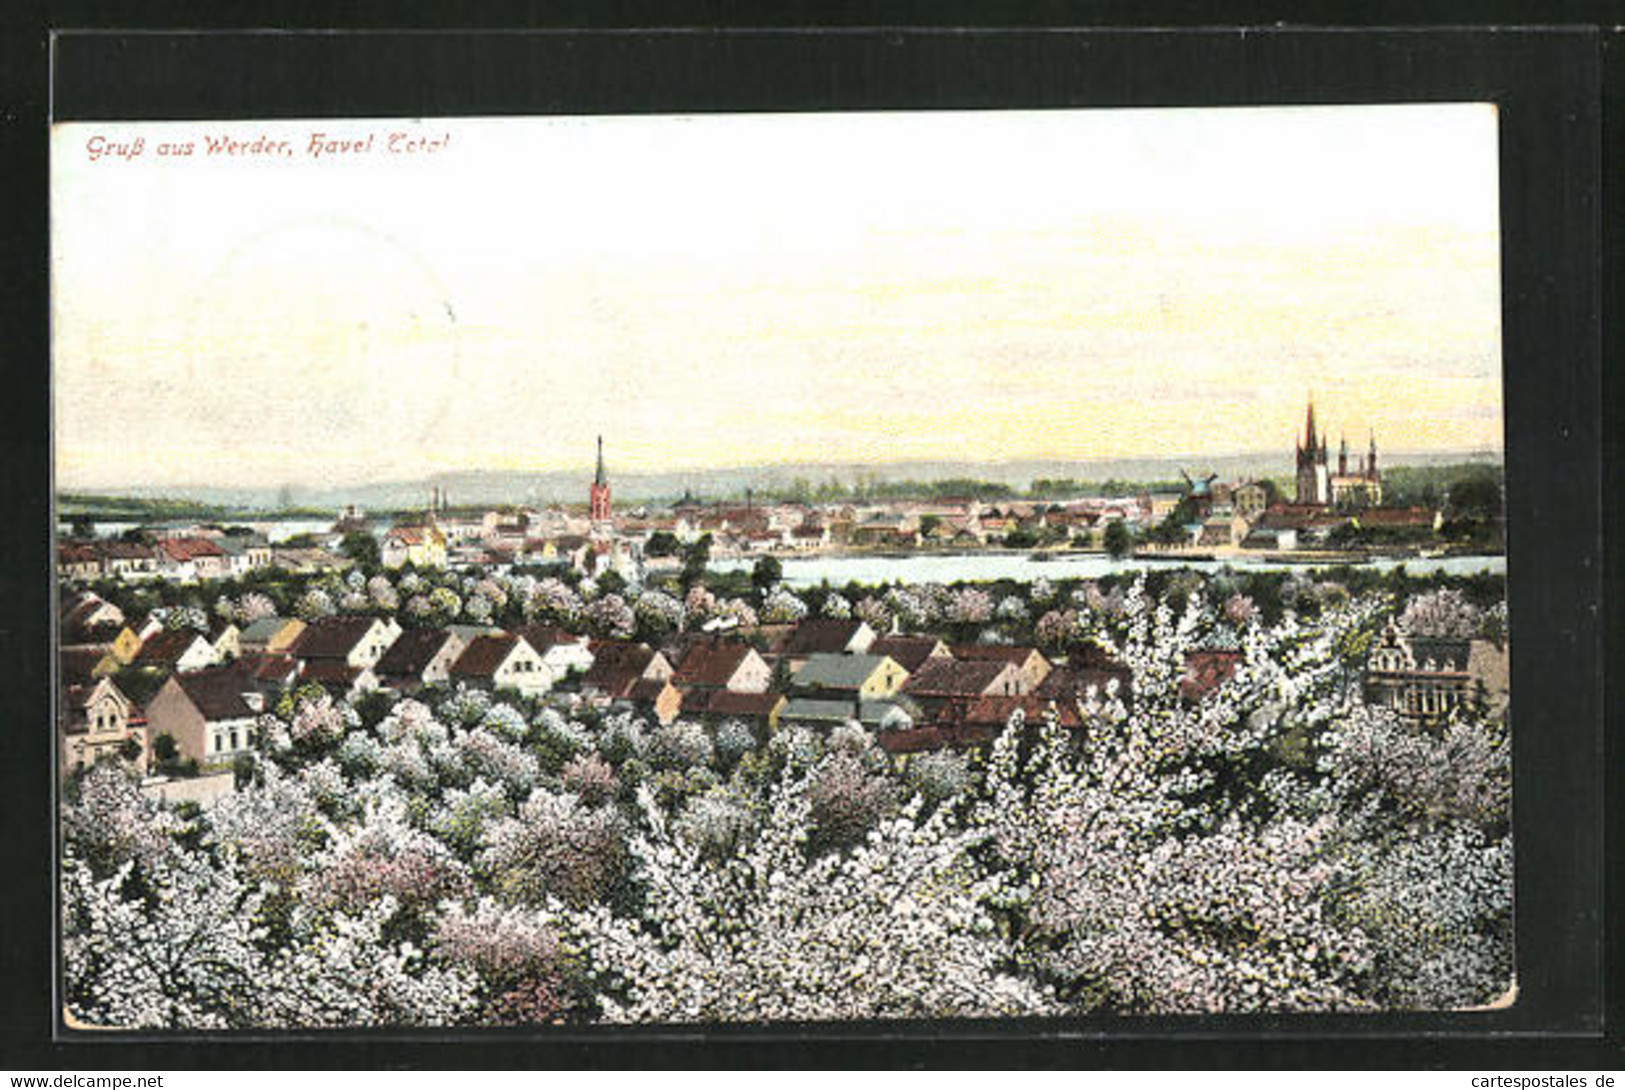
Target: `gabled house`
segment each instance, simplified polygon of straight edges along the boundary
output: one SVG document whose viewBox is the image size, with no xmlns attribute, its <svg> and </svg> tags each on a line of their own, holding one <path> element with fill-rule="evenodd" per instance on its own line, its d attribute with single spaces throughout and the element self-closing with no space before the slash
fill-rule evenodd
<svg viewBox="0 0 1625 1090">
<path fill-rule="evenodd" d="M 815 618 L 801 621 L 780 648 L 780 653 L 790 659 L 793 665 L 799 665 L 815 654 L 866 654 L 876 638 L 876 633 L 866 622 L 854 619 Z"/>
<path fill-rule="evenodd" d="M 677 665 L 672 680 L 680 689 L 726 689 L 737 692 L 756 693 L 766 692 L 772 677 L 772 668 L 754 648 L 740 640 L 716 640 L 691 643 Z"/>
<path fill-rule="evenodd" d="M 1363 678 L 1366 703 L 1391 708 L 1413 723 L 1428 724 L 1440 722 L 1456 710 L 1482 699 L 1493 714 L 1505 709 L 1507 693 L 1507 650 L 1487 640 L 1410 634 L 1391 621 L 1370 653 Z"/>
<path fill-rule="evenodd" d="M 933 659 L 929 661 L 903 685 L 903 692 L 918 702 L 931 720 L 940 718 L 946 705 L 967 705 L 976 698 L 987 696 L 1003 696 L 1018 695 L 1024 684 L 1022 677 L 1014 664 L 1007 662 Z"/>
<path fill-rule="evenodd" d="M 791 686 L 796 695 L 810 698 L 844 700 L 850 703 L 865 700 L 877 700 L 892 696 L 904 687 L 910 676 L 902 666 L 888 657 L 880 655 L 829 653 L 818 653 L 809 657 L 792 675 Z"/>
<path fill-rule="evenodd" d="M 208 635 L 216 661 L 223 662 L 236 659 L 241 656 L 240 630 L 235 623 L 215 617 L 210 624 Z"/>
<path fill-rule="evenodd" d="M 300 661 L 287 654 L 260 652 L 247 652 L 237 660 L 238 669 L 254 690 L 268 694 L 278 694 L 292 688 L 299 682 L 302 669 Z"/>
<path fill-rule="evenodd" d="M 204 537 L 166 537 L 157 543 L 156 550 L 159 572 L 167 577 L 183 581 L 225 578 L 231 573 L 227 555 L 214 541 Z"/>
<path fill-rule="evenodd" d="M 1022 695 L 1033 692 L 1039 687 L 1052 670 L 1052 665 L 1042 654 L 1032 647 L 1002 645 L 963 644 L 952 647 L 953 657 L 962 661 L 1003 662 L 1015 666 L 1021 679 L 1020 686 L 1015 694 L 1004 695 Z"/>
<path fill-rule="evenodd" d="M 198 670 L 214 665 L 217 661 L 213 646 L 203 634 L 193 629 L 177 628 L 158 632 L 145 640 L 133 662 L 135 666 L 166 669 L 181 672 Z"/>
<path fill-rule="evenodd" d="M 409 563 L 417 567 L 432 568 L 444 568 L 447 562 L 447 539 L 436 525 L 398 525 L 385 533 L 380 546 L 381 562 L 385 567 L 398 568 Z"/>
<path fill-rule="evenodd" d="M 98 545 L 106 575 L 126 579 L 144 579 L 153 577 L 157 574 L 159 561 L 154 547 L 133 541 L 109 540 Z"/>
<path fill-rule="evenodd" d="M 302 620 L 272 616 L 258 619 L 241 628 L 238 639 L 240 654 L 256 653 L 282 654 L 289 651 L 307 626 Z"/>
<path fill-rule="evenodd" d="M 556 678 L 584 674 L 592 667 L 594 659 L 587 635 L 576 635 L 556 626 L 540 625 L 528 625 L 513 630 L 527 640 Z"/>
<path fill-rule="evenodd" d="M 307 663 L 320 660 L 339 661 L 358 670 L 375 666 L 401 632 L 395 620 L 366 616 L 325 618 L 308 624 L 289 648 L 290 653 Z"/>
<path fill-rule="evenodd" d="M 58 636 L 61 644 L 95 644 L 111 642 L 125 623 L 124 613 L 116 606 L 91 593 L 86 592 L 65 597 L 60 613 Z"/>
<path fill-rule="evenodd" d="M 92 543 L 65 541 L 58 544 L 58 577 L 68 580 L 94 580 L 102 575 L 102 559 L 97 549 Z"/>
<path fill-rule="evenodd" d="M 634 683 L 625 697 L 612 703 L 612 707 L 623 703 L 636 713 L 652 717 L 660 726 L 668 725 L 677 718 L 683 704 L 683 694 L 669 679 L 657 678 L 646 678 Z"/>
<path fill-rule="evenodd" d="M 871 643 L 867 653 L 888 656 L 912 673 L 917 672 L 927 660 L 935 658 L 952 658 L 953 654 L 944 642 L 933 637 L 894 635 L 879 637 Z"/>
<path fill-rule="evenodd" d="M 301 660 L 298 680 L 302 684 L 317 684 L 337 699 L 353 699 L 369 692 L 377 691 L 382 686 L 372 666 L 356 666 L 337 658 Z"/>
<path fill-rule="evenodd" d="M 614 640 L 592 641 L 589 646 L 594 656 L 593 664 L 582 678 L 581 693 L 591 700 L 602 703 L 627 696 L 636 682 L 646 679 L 670 679 L 674 672 L 672 665 L 661 653 L 641 644 Z"/>
<path fill-rule="evenodd" d="M 451 667 L 467 647 L 467 643 L 455 633 L 441 629 L 419 629 L 403 631 L 376 664 L 374 671 L 383 686 L 405 693 L 412 693 L 425 686 L 443 683 L 449 681 Z"/>
<path fill-rule="evenodd" d="M 146 720 L 130 698 L 110 679 L 103 677 L 90 684 L 70 685 L 63 691 L 61 703 L 61 772 L 65 775 L 105 759 L 123 755 L 129 742 L 134 741 L 133 764 L 144 773 L 149 765 L 150 750 Z"/>
<path fill-rule="evenodd" d="M 847 700 L 798 696 L 789 699 L 779 714 L 779 723 L 785 727 L 797 726 L 826 731 L 839 727 L 855 719 L 855 707 L 853 702 Z"/>
<path fill-rule="evenodd" d="M 147 730 L 153 741 L 165 733 L 173 738 L 181 755 L 205 763 L 222 763 L 252 749 L 258 715 L 264 711 L 264 697 L 238 665 L 215 667 L 191 673 L 172 675 L 146 706 Z"/>
<path fill-rule="evenodd" d="M 730 719 L 736 719 L 749 724 L 766 727 L 770 731 L 777 728 L 780 714 L 788 701 L 783 694 L 768 692 L 738 692 L 726 689 L 700 689 L 690 689 L 682 695 L 681 714 L 686 717 L 715 723 Z"/>
<path fill-rule="evenodd" d="M 550 690 L 556 679 L 534 649 L 520 636 L 514 634 L 481 635 L 472 640 L 449 668 L 449 680 L 492 690 L 510 688 L 517 690 L 526 697 L 538 696 Z"/>
</svg>

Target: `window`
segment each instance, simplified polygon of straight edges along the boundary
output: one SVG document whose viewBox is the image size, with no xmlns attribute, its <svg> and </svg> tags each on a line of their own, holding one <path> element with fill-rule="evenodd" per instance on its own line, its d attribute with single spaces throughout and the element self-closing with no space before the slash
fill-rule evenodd
<svg viewBox="0 0 1625 1090">
<path fill-rule="evenodd" d="M 230 747 L 233 751 L 239 748 L 239 736 L 237 731 L 233 729 L 230 734 Z"/>
</svg>

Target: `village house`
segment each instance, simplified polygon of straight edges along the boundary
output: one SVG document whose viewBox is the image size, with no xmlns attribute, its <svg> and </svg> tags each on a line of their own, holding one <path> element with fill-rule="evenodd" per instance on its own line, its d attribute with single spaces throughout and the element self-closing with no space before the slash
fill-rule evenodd
<svg viewBox="0 0 1625 1090">
<path fill-rule="evenodd" d="M 231 573 L 226 553 L 213 541 L 205 537 L 166 537 L 158 542 L 155 550 L 159 573 L 167 578 L 184 582 L 226 578 Z"/>
<path fill-rule="evenodd" d="M 737 640 L 708 640 L 690 644 L 677 662 L 672 682 L 683 690 L 700 688 L 725 689 L 737 692 L 756 693 L 766 692 L 771 681 L 772 669 L 763 657 L 750 645 Z"/>
<path fill-rule="evenodd" d="M 870 644 L 867 653 L 888 656 L 911 673 L 916 673 L 928 659 L 954 657 L 947 644 L 933 637 L 901 635 L 879 637 Z"/>
<path fill-rule="evenodd" d="M 308 663 L 321 660 L 338 661 L 350 667 L 360 669 L 374 667 L 402 631 L 394 618 L 386 619 L 368 616 L 325 618 L 308 624 L 290 646 L 289 653 Z"/>
<path fill-rule="evenodd" d="M 153 546 L 132 541 L 110 540 L 99 545 L 105 573 L 115 578 L 137 580 L 156 577 L 158 569 L 158 559 Z"/>
<path fill-rule="evenodd" d="M 998 662 L 1008 663 L 1016 667 L 1020 680 L 1016 695 L 1024 695 L 1036 690 L 1052 670 L 1052 663 L 1033 647 L 990 644 L 957 644 L 952 649 L 952 657 L 961 661 Z"/>
<path fill-rule="evenodd" d="M 900 664 L 883 655 L 821 652 L 811 655 L 792 675 L 791 686 L 796 696 L 814 699 L 845 700 L 851 705 L 864 700 L 879 700 L 896 694 L 909 679 L 909 674 Z"/>
<path fill-rule="evenodd" d="M 316 546 L 277 545 L 273 547 L 271 566 L 297 574 L 317 574 L 340 571 L 354 565 L 350 558 Z"/>
<path fill-rule="evenodd" d="M 675 671 L 665 655 L 645 645 L 616 640 L 593 641 L 588 645 L 595 661 L 581 679 L 581 691 L 588 699 L 601 704 L 628 696 L 637 681 L 648 679 L 669 680 Z"/>
<path fill-rule="evenodd" d="M 924 664 L 919 672 L 909 677 L 902 691 L 920 704 L 929 720 L 941 718 L 945 706 L 952 704 L 968 704 L 973 698 L 992 695 L 1018 695 L 1026 689 L 1023 675 L 1016 665 L 1007 661 L 964 661 L 956 659 L 933 659 Z"/>
<path fill-rule="evenodd" d="M 145 772 L 149 764 L 150 749 L 146 720 L 135 705 L 112 680 L 103 677 L 90 684 L 70 685 L 63 690 L 61 701 L 61 774 L 67 775 L 100 761 L 127 755 L 138 770 Z"/>
<path fill-rule="evenodd" d="M 193 629 L 178 628 L 158 632 L 145 640 L 133 662 L 135 666 L 185 672 L 199 670 L 213 665 L 218 661 L 211 643 L 203 634 Z"/>
<path fill-rule="evenodd" d="M 265 698 L 237 666 L 218 666 L 192 673 L 172 675 L 146 706 L 148 736 L 153 742 L 166 733 L 173 739 L 181 756 L 203 763 L 227 763 L 239 754 L 252 752 L 258 717 L 265 709 Z"/>
<path fill-rule="evenodd" d="M 387 568 L 399 568 L 407 564 L 422 568 L 444 568 L 447 562 L 447 538 L 436 525 L 405 525 L 393 527 L 383 537 L 380 548 L 381 563 Z"/>
<path fill-rule="evenodd" d="M 292 688 L 299 682 L 302 669 L 302 663 L 290 655 L 282 653 L 246 652 L 236 662 L 240 673 L 254 691 L 269 695 L 279 694 Z"/>
<path fill-rule="evenodd" d="M 94 544 L 67 541 L 58 545 L 58 574 L 61 579 L 87 581 L 99 578 L 102 574 L 102 559 Z"/>
<path fill-rule="evenodd" d="M 476 636 L 449 669 L 449 681 L 489 690 L 514 689 L 526 697 L 536 697 L 550 690 L 556 679 L 533 648 L 520 635 L 510 634 Z"/>
<path fill-rule="evenodd" d="M 409 694 L 427 686 L 445 683 L 449 680 L 451 667 L 467 647 L 467 643 L 455 633 L 442 629 L 418 629 L 404 631 L 397 637 L 374 667 L 374 672 L 383 687 Z"/>
<path fill-rule="evenodd" d="M 273 561 L 273 549 L 264 535 L 258 532 L 247 534 L 227 533 L 216 539 L 216 544 L 226 556 L 229 573 L 235 576 L 270 567 Z"/>
<path fill-rule="evenodd" d="M 560 627 L 545 625 L 527 625 L 513 630 L 525 639 L 540 656 L 556 679 L 585 674 L 592 666 L 594 659 L 588 636 L 573 634 Z"/>
<path fill-rule="evenodd" d="M 623 706 L 636 714 L 652 717 L 661 726 L 670 725 L 678 716 L 683 704 L 683 693 L 667 678 L 645 678 L 634 683 L 625 697 L 611 703 L 612 708 Z"/>
<path fill-rule="evenodd" d="M 1258 519 L 1268 507 L 1270 490 L 1261 482 L 1254 481 L 1238 485 L 1231 494 L 1234 513 L 1250 524 Z"/>
<path fill-rule="evenodd" d="M 89 592 L 67 596 L 62 603 L 59 618 L 59 641 L 64 644 L 95 644 L 112 642 L 124 625 L 125 617 L 118 607 Z"/>
<path fill-rule="evenodd" d="M 217 662 L 224 662 L 236 659 L 241 655 L 240 629 L 234 622 L 216 617 L 211 621 L 207 635 Z"/>
<path fill-rule="evenodd" d="M 801 621 L 779 647 L 779 653 L 788 659 L 793 667 L 799 666 L 814 654 L 866 654 L 877 635 L 867 623 L 854 619 L 843 620 L 839 619 L 816 618 Z"/>
<path fill-rule="evenodd" d="M 1413 723 L 1433 725 L 1443 721 L 1454 711 L 1481 701 L 1492 715 L 1506 710 L 1508 667 L 1506 649 L 1484 639 L 1411 635 L 1391 621 L 1369 655 L 1364 677 L 1364 696 L 1368 704 L 1391 708 Z"/>
<path fill-rule="evenodd" d="M 339 659 L 299 660 L 298 683 L 318 685 L 337 700 L 354 700 L 367 693 L 378 691 L 382 686 L 373 668 L 352 666 Z"/>
<path fill-rule="evenodd" d="M 306 627 L 305 622 L 297 619 L 271 616 L 258 619 L 249 623 L 240 630 L 238 641 L 240 654 L 256 653 L 282 654 L 289 651 Z"/>
<path fill-rule="evenodd" d="M 800 727 L 823 732 L 829 731 L 855 720 L 855 707 L 853 702 L 848 700 L 820 697 L 795 696 L 788 699 L 779 714 L 779 724 L 784 727 Z"/>
<path fill-rule="evenodd" d="M 699 688 L 683 693 L 681 715 L 715 724 L 730 719 L 735 719 L 757 728 L 758 737 L 764 737 L 778 726 L 780 715 L 787 702 L 784 694 L 771 692 L 738 692 L 726 689 L 713 689 Z"/>
</svg>

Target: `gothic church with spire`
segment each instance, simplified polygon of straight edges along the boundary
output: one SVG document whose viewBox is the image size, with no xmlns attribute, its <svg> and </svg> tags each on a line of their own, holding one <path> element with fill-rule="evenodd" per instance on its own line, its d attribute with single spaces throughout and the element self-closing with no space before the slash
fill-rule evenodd
<svg viewBox="0 0 1625 1090">
<path fill-rule="evenodd" d="M 1305 435 L 1296 448 L 1296 489 L 1295 500 L 1296 504 L 1337 508 L 1341 510 L 1381 506 L 1382 492 L 1374 430 L 1370 435 L 1368 454 L 1360 456 L 1357 466 L 1351 467 L 1346 437 L 1341 439 L 1336 474 L 1330 472 L 1326 434 L 1317 432 L 1312 398 L 1308 404 Z"/>
</svg>

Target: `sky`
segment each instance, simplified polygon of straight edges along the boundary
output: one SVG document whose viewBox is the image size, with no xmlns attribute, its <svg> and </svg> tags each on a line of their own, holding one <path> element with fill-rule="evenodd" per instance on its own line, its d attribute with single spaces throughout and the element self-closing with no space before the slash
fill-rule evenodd
<svg viewBox="0 0 1625 1090">
<path fill-rule="evenodd" d="M 1490 104 L 1461 105 L 228 123 L 62 124 L 53 131 L 52 196 L 55 443 L 58 487 L 346 485 L 469 470 L 556 471 L 590 465 L 599 433 L 612 466 L 629 471 L 917 460 L 1086 460 L 1289 451 L 1312 394 L 1319 422 L 1361 449 L 1372 431 L 1384 451 L 1498 450 L 1502 446 L 1496 116 Z M 234 154 L 208 141 L 242 141 Z"/>
</svg>

